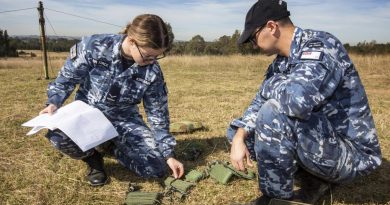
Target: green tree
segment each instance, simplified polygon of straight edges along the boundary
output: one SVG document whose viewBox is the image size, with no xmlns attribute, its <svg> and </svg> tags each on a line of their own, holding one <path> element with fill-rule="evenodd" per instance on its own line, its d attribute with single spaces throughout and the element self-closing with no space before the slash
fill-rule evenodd
<svg viewBox="0 0 390 205">
<path fill-rule="evenodd" d="M 176 55 L 181 55 L 185 54 L 186 50 L 186 45 L 187 47 L 188 42 L 182 41 L 178 41 L 173 43 L 172 48 L 169 52 L 169 54 Z"/>
<path fill-rule="evenodd" d="M 239 49 L 238 45 L 237 43 L 240 36 L 240 34 L 239 30 L 235 30 L 235 31 L 232 36 L 231 39 L 230 43 L 231 51 L 232 53 L 236 54 L 240 52 Z"/>
<path fill-rule="evenodd" d="M 5 56 L 5 44 L 3 34 L 3 32 L 0 28 L 0 57 Z"/>
<path fill-rule="evenodd" d="M 220 49 L 220 53 L 223 55 L 227 55 L 231 54 L 230 51 L 230 43 L 231 39 L 230 36 L 229 36 L 223 35 L 225 36 L 220 37 L 217 42 L 219 49 Z"/>
<path fill-rule="evenodd" d="M 200 55 L 204 54 L 205 46 L 206 48 L 206 43 L 203 37 L 199 35 L 196 35 L 189 41 L 187 46 L 186 47 L 186 53 L 189 54 L 196 55 Z"/>
<path fill-rule="evenodd" d="M 165 23 L 167 28 L 170 42 L 169 46 L 170 45 L 167 49 L 167 53 L 168 52 L 172 49 L 175 36 L 174 35 L 173 30 L 172 32 L 172 28 L 170 24 L 171 23 L 167 23 L 167 22 Z"/>
<path fill-rule="evenodd" d="M 7 30 L 4 30 L 3 39 L 4 37 L 4 45 L 5 55 L 6 57 L 9 56 L 10 52 L 9 41 Z"/>
<path fill-rule="evenodd" d="M 221 48 L 220 49 L 220 45 L 216 40 L 215 42 L 211 42 L 207 43 L 206 47 L 205 48 L 204 53 L 207 55 L 222 55 Z"/>
</svg>

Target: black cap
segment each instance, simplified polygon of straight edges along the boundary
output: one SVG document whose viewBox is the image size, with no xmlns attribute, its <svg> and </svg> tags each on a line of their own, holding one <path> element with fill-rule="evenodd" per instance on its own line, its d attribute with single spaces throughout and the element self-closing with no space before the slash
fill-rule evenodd
<svg viewBox="0 0 390 205">
<path fill-rule="evenodd" d="M 254 33 L 256 29 L 266 24 L 270 20 L 278 20 L 290 16 L 290 13 L 287 9 L 287 2 L 280 0 L 258 0 L 250 9 L 247 14 L 245 22 L 245 27 L 243 32 L 238 40 L 238 44 L 243 44 L 248 42 L 250 37 Z"/>
</svg>

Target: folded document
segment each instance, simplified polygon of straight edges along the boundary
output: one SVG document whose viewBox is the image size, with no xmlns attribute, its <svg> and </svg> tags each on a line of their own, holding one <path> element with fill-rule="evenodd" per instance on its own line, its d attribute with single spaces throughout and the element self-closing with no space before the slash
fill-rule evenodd
<svg viewBox="0 0 390 205">
<path fill-rule="evenodd" d="M 98 145 L 119 135 L 111 123 L 99 109 L 92 107 L 81 101 L 75 101 L 58 109 L 53 115 L 45 114 L 40 115 L 21 125 L 24 126 L 33 128 L 26 135 L 32 135 L 45 128 L 52 130 L 59 129 L 65 133 L 69 137 L 79 146 L 81 150 L 85 151 L 97 146 Z"/>
</svg>

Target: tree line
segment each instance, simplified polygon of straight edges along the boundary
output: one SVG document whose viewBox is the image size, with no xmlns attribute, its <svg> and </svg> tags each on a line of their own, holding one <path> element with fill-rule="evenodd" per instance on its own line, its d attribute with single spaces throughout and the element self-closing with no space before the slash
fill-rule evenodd
<svg viewBox="0 0 390 205">
<path fill-rule="evenodd" d="M 75 44 L 81 40 L 79 39 L 73 38 L 65 38 L 61 37 L 51 38 L 50 37 L 46 39 L 46 44 L 48 51 L 59 52 L 66 52 Z M 10 44 L 14 46 L 19 50 L 39 50 L 41 49 L 41 45 L 40 40 L 38 37 L 14 37 L 10 39 Z"/>
<path fill-rule="evenodd" d="M 240 31 L 236 30 L 231 36 L 225 35 L 214 41 L 207 41 L 200 35 L 196 35 L 188 41 L 174 41 L 167 54 L 174 55 L 230 55 L 235 54 L 248 55 L 261 53 L 260 49 L 254 49 L 250 43 L 239 46 L 236 43 L 240 35 Z M 6 30 L 4 32 L 0 29 L 0 56 L 17 56 L 16 50 L 40 50 L 40 39 L 37 37 L 9 37 Z M 377 55 L 380 54 L 390 54 L 390 43 L 384 44 L 378 44 L 376 41 L 366 42 L 365 41 L 353 46 L 349 44 L 344 44 L 344 47 L 351 53 L 364 54 L 362 55 L 371 54 Z M 72 38 L 58 37 L 55 38 L 47 37 L 47 47 L 49 51 L 60 52 L 68 52 L 71 47 L 81 39 Z M 173 41 L 174 35 L 171 26 L 167 24 L 170 36 Z"/>
<path fill-rule="evenodd" d="M 15 46 L 10 43 L 10 38 L 8 34 L 7 30 L 4 30 L 4 31 L 0 29 L 0 57 L 16 57 L 18 56 L 17 49 Z"/>
</svg>

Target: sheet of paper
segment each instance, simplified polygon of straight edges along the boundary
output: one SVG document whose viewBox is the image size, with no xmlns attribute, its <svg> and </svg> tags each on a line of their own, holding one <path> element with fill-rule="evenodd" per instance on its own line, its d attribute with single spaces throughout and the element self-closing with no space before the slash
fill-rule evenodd
<svg viewBox="0 0 390 205">
<path fill-rule="evenodd" d="M 45 128 L 53 130 L 58 128 L 68 136 L 84 151 L 88 150 L 119 135 L 109 120 L 104 115 L 101 111 L 96 108 L 94 108 L 81 101 L 75 101 L 59 109 L 52 115 L 42 114 L 21 125 L 34 128 L 28 132 L 27 135 L 31 135 L 36 133 L 40 130 Z"/>
</svg>

